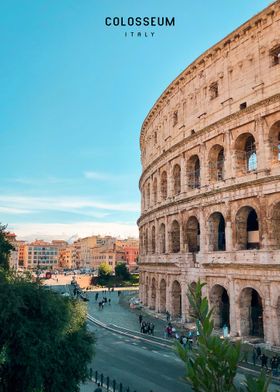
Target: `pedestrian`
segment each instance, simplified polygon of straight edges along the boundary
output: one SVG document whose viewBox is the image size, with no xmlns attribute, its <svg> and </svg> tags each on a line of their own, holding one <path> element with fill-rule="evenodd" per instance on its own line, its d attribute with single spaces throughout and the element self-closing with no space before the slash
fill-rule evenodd
<svg viewBox="0 0 280 392">
<path fill-rule="evenodd" d="M 167 310 L 166 313 L 166 319 L 168 323 L 170 320 L 170 314 Z"/>
<path fill-rule="evenodd" d="M 182 345 L 185 350 L 187 346 L 187 340 L 186 336 L 183 336 L 182 339 Z"/>
<path fill-rule="evenodd" d="M 99 300 L 98 299 L 99 294 L 100 293 L 96 292 L 95 297 L 95 301 Z"/>
<path fill-rule="evenodd" d="M 261 357 L 262 352 L 261 354 L 261 349 L 258 345 L 257 347 L 256 350 L 257 356 L 257 360 L 260 356 Z"/>
<path fill-rule="evenodd" d="M 253 349 L 252 358 L 254 366 L 256 366 L 257 354 L 255 348 Z"/>
<path fill-rule="evenodd" d="M 140 326 L 143 320 L 143 317 L 141 313 L 138 318 L 139 320 L 139 321 Z"/>
<path fill-rule="evenodd" d="M 154 335 L 154 331 L 155 325 L 152 323 L 150 323 L 150 329 L 151 335 Z"/>
<path fill-rule="evenodd" d="M 98 383 L 97 388 L 93 391 L 96 392 L 102 392 L 102 391 L 100 383 Z"/>
<path fill-rule="evenodd" d="M 266 369 L 268 369 L 267 364 L 268 357 L 263 353 L 260 358 L 261 360 L 261 365 L 262 369 L 264 367 L 266 367 Z"/>
<path fill-rule="evenodd" d="M 118 291 L 118 296 L 120 296 L 121 292 L 122 291 Z"/>
<path fill-rule="evenodd" d="M 111 299 L 109 297 L 108 302 L 110 306 L 111 304 Z"/>
</svg>

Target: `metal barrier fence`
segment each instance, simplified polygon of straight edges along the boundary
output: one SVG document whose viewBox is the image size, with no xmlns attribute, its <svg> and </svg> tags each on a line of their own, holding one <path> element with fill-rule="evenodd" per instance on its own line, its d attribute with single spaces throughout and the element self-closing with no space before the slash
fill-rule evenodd
<svg viewBox="0 0 280 392">
<path fill-rule="evenodd" d="M 116 381 L 116 380 L 104 375 L 103 373 L 99 373 L 98 371 L 93 371 L 92 367 L 91 369 L 90 367 L 90 380 L 95 382 L 96 384 L 100 383 L 101 387 L 107 391 L 114 392 L 137 392 L 136 390 L 124 385 L 123 383 L 119 382 Z M 153 392 L 151 389 L 149 392 Z"/>
</svg>

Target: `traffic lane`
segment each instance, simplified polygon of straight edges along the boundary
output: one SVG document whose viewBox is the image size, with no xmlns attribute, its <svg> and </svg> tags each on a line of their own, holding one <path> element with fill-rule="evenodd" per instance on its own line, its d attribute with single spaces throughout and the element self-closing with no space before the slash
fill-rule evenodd
<svg viewBox="0 0 280 392">
<path fill-rule="evenodd" d="M 191 391 L 191 387 L 182 380 L 185 371 L 184 365 L 178 358 L 175 353 L 167 349 L 163 349 L 153 344 L 140 342 L 134 339 L 124 337 L 99 328 L 93 328 L 97 338 L 96 355 L 92 365 L 93 369 L 103 373 L 111 379 L 116 379 L 117 382 L 121 382 L 125 385 L 138 392 L 147 392 L 151 391 L 158 392 L 174 392 Z"/>
</svg>

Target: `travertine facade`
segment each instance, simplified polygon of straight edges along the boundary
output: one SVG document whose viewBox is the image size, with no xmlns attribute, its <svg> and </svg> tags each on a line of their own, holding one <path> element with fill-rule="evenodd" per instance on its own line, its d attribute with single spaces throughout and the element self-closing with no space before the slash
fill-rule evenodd
<svg viewBox="0 0 280 392">
<path fill-rule="evenodd" d="M 145 305 L 157 312 L 169 311 L 173 316 L 188 321 L 189 315 L 186 293 L 188 284 L 195 284 L 199 277 L 208 284 L 205 290 L 211 304 L 215 306 L 214 318 L 217 328 L 228 323 L 232 335 L 264 337 L 265 342 L 280 346 L 280 1 L 276 1 L 199 57 L 169 85 L 152 108 L 143 124 L 140 138 L 143 172 L 139 184 L 142 195 L 142 213 L 138 222 L 140 233 L 140 296 Z"/>
</svg>

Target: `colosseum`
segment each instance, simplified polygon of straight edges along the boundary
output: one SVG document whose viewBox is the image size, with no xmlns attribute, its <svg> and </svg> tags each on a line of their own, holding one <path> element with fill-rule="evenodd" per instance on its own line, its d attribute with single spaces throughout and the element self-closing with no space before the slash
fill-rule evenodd
<svg viewBox="0 0 280 392">
<path fill-rule="evenodd" d="M 190 321 L 189 303 L 186 294 L 189 285 L 194 285 L 199 278 L 206 283 L 205 294 L 214 309 L 214 323 L 217 328 L 228 325 L 231 335 L 262 340 L 271 345 L 280 345 L 280 0 L 278 0 L 253 17 L 204 53 L 183 71 L 163 92 L 148 114 L 142 126 L 140 140 L 142 166 L 143 170 L 139 183 L 142 198 L 141 207 L 141 216 L 138 221 L 140 236 L 140 298 L 144 305 L 158 313 L 168 312 L 183 323 Z"/>
</svg>

